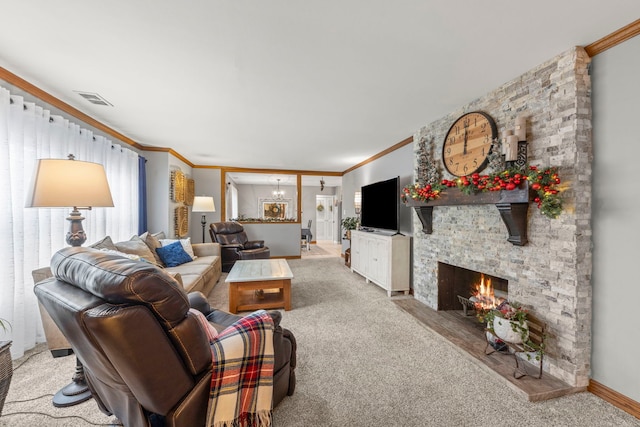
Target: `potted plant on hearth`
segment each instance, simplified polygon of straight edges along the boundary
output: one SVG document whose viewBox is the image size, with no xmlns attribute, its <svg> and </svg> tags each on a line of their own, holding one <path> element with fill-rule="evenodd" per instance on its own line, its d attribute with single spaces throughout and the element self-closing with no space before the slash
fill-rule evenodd
<svg viewBox="0 0 640 427">
<path fill-rule="evenodd" d="M 521 305 L 515 302 L 503 301 L 499 306 L 482 314 L 483 321 L 487 323 L 487 327 L 495 336 L 504 341 L 517 344 L 520 344 L 527 341 L 529 334 L 527 321 L 526 323 L 527 311 Z"/>
<path fill-rule="evenodd" d="M 532 336 L 529 330 L 529 324 L 527 320 L 528 312 L 523 306 L 516 302 L 503 301 L 496 308 L 487 310 L 476 308 L 476 314 L 479 321 L 487 325 L 486 331 L 487 339 L 491 345 L 495 349 L 499 351 L 504 351 L 507 347 L 514 348 L 519 352 L 526 354 L 528 361 L 533 358 L 541 364 L 545 348 L 544 342 L 545 338 L 544 326 L 538 324 L 534 322 L 534 331 Z M 540 376 L 542 371 L 542 366 L 540 365 Z"/>
<path fill-rule="evenodd" d="M 10 351 L 11 341 L 0 341 L 0 417 L 9 388 L 12 376 L 12 361 Z M 4 319 L 0 319 L 0 329 L 7 332 L 11 327 L 9 323 Z"/>
<path fill-rule="evenodd" d="M 346 217 L 342 220 L 341 224 L 345 231 L 344 238 L 348 240 L 350 240 L 351 236 L 351 230 L 357 229 L 357 228 L 359 224 L 359 218 L 357 217 Z"/>
</svg>

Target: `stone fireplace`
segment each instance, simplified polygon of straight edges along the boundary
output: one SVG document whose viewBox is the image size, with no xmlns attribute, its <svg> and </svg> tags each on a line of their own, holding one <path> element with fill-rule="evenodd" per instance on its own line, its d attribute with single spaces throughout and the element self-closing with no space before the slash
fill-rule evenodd
<svg viewBox="0 0 640 427">
<path fill-rule="evenodd" d="M 482 111 L 492 115 L 498 126 L 498 132 L 506 128 L 513 128 L 515 117 L 521 113 L 527 116 L 528 161 L 530 165 L 558 167 L 562 180 L 563 213 L 556 219 L 549 219 L 539 213 L 535 204 L 531 202 L 526 213 L 528 241 L 523 247 L 507 242 L 508 232 L 495 205 L 476 205 L 434 206 L 431 220 L 432 234 L 423 233 L 422 224 L 417 215 L 413 215 L 413 287 L 415 298 L 432 309 L 442 310 L 452 303 L 450 292 L 441 284 L 444 265 L 456 266 L 468 271 L 479 272 L 504 280 L 508 285 L 508 299 L 520 302 L 548 325 L 544 371 L 575 387 L 587 387 L 589 378 L 591 339 L 591 164 L 592 157 L 589 58 L 581 47 L 563 53 L 443 118 L 420 129 L 414 136 L 417 167 L 418 144 L 421 139 L 432 145 L 437 162 L 441 161 L 442 140 L 453 122 L 465 112 Z M 443 171 L 443 178 L 453 179 Z"/>
</svg>

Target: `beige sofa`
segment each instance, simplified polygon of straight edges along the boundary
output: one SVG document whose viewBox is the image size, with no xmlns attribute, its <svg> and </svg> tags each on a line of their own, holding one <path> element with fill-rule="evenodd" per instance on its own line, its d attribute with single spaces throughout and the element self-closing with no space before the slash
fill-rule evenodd
<svg viewBox="0 0 640 427">
<path fill-rule="evenodd" d="M 173 267 L 163 267 L 160 258 L 156 256 L 154 245 L 158 245 L 164 237 L 163 233 L 155 233 L 155 240 L 146 233 L 140 236 L 133 236 L 129 241 L 113 243 L 108 236 L 89 246 L 88 249 L 120 252 L 127 255 L 141 257 L 143 261 L 155 264 L 178 281 L 187 293 L 198 291 L 207 296 L 216 284 L 221 276 L 221 251 L 219 243 L 202 243 L 190 245 L 196 258 L 192 261 Z M 48 347 L 54 357 L 66 356 L 72 353 L 70 345 L 44 309 L 40 306 L 40 311 Z M 52 273 L 49 267 L 43 267 L 31 272 L 35 284 L 47 278 L 52 277 Z M 148 252 L 144 249 L 140 242 L 147 244 Z"/>
<path fill-rule="evenodd" d="M 221 276 L 221 249 L 219 244 L 215 243 L 199 243 L 192 245 L 193 251 L 197 258 L 190 262 L 174 267 L 166 267 L 165 270 L 175 276 L 179 275 L 178 282 L 182 284 L 186 293 L 200 291 L 207 297 Z"/>
</svg>

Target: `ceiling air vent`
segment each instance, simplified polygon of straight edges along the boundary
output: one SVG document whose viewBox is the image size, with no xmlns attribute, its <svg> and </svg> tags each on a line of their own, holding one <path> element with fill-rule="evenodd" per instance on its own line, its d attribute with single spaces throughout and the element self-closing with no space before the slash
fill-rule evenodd
<svg viewBox="0 0 640 427">
<path fill-rule="evenodd" d="M 82 97 L 93 104 L 98 105 L 109 106 L 113 106 L 113 104 L 112 104 L 107 101 L 103 97 L 96 93 L 85 92 L 75 91 L 77 93 Z"/>
</svg>

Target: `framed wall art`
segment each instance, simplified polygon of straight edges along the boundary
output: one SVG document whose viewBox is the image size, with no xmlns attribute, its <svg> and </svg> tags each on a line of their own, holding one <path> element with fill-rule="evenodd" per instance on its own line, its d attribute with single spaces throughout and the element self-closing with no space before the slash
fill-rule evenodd
<svg viewBox="0 0 640 427">
<path fill-rule="evenodd" d="M 287 217 L 287 212 L 289 203 L 285 201 L 278 201 L 270 200 L 272 201 L 262 200 L 261 203 L 261 213 L 260 217 L 263 219 L 281 220 L 285 220 Z"/>
</svg>

